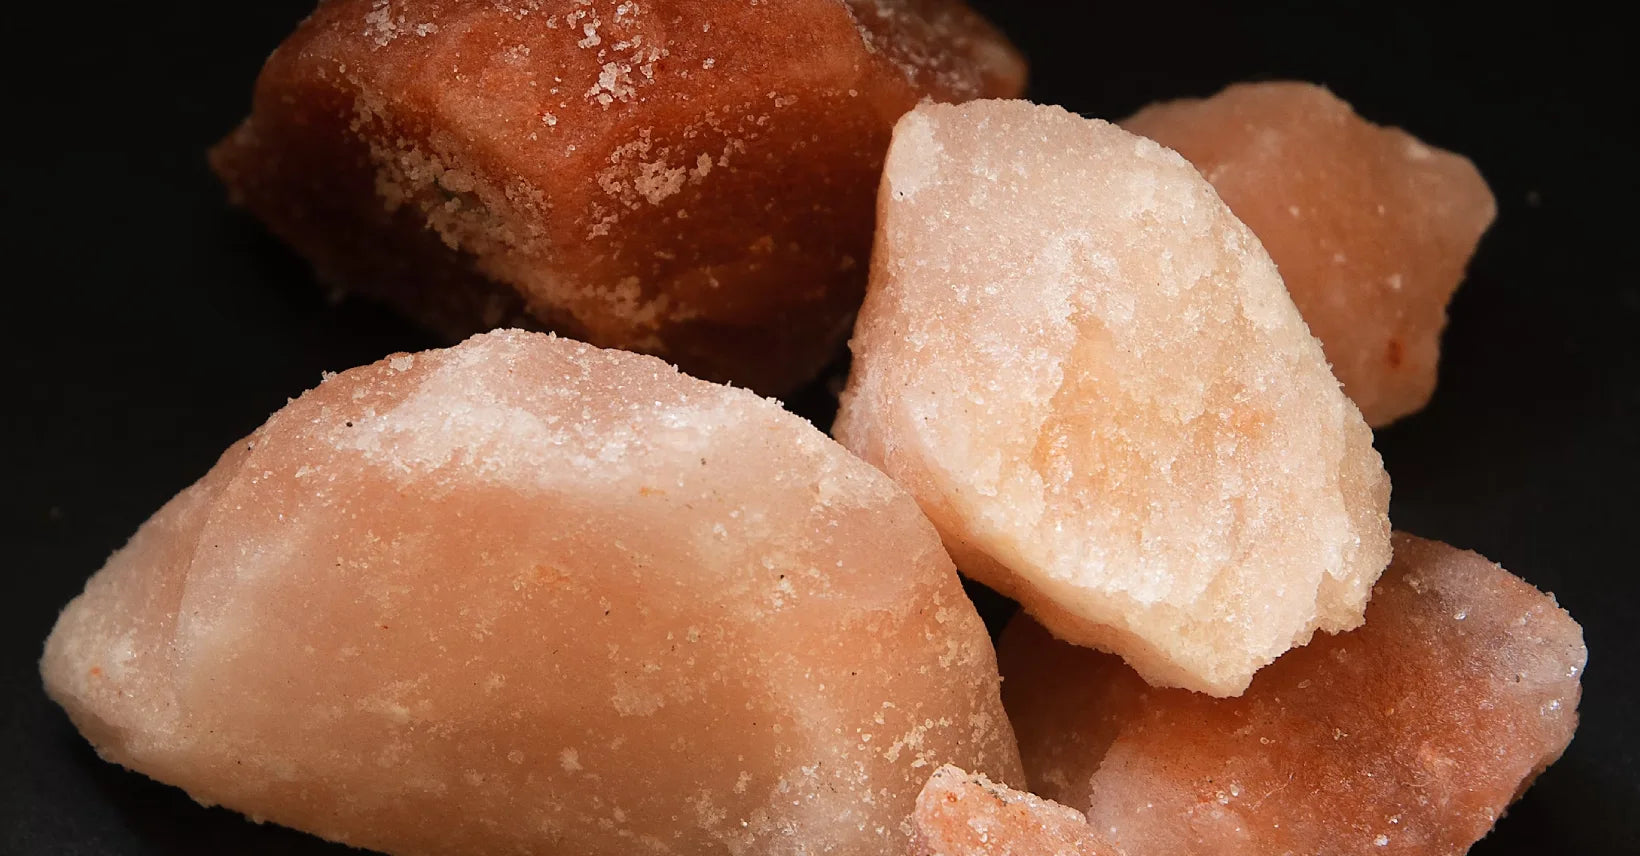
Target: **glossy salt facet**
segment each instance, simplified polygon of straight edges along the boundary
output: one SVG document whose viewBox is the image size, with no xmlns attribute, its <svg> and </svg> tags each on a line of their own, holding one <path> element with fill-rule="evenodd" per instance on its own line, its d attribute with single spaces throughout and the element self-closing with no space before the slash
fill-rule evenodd
<svg viewBox="0 0 1640 856">
<path fill-rule="evenodd" d="M 1153 682 L 1229 696 L 1240 692 L 1256 670 L 1319 629 L 1336 632 L 1359 624 L 1367 593 L 1389 558 L 1387 507 L 1389 485 L 1365 422 L 1341 391 L 1258 242 L 1187 162 L 1159 145 L 1103 122 L 1021 102 L 989 101 L 957 106 L 923 105 L 899 121 L 886 165 L 870 288 L 851 346 L 855 359 L 835 431 L 842 442 L 910 489 L 935 522 L 962 571 L 1013 596 L 1064 639 L 1117 652 Z"/>
<path fill-rule="evenodd" d="M 1474 553 L 1397 533 L 1395 560 L 1377 585 L 1364 626 L 1344 635 L 1318 638 L 1261 671 L 1243 696 L 1230 700 L 1150 687 L 1114 657 L 1064 644 L 1023 616 L 1007 629 L 999 646 L 1007 704 L 1016 728 L 1034 791 L 1086 812 L 1091 825 L 1123 852 L 1239 856 L 1297 853 L 1434 855 L 1466 852 L 1543 769 L 1559 757 L 1573 736 L 1586 653 L 1580 627 L 1548 596 Z"/>
<path fill-rule="evenodd" d="M 194 798 L 348 843 L 397 854 L 626 853 L 878 854 L 905 850 L 913 802 L 931 770 L 948 761 L 1020 783 L 1018 755 L 1000 701 L 992 646 L 931 526 L 901 489 L 801 420 L 751 393 L 690 379 L 656 359 L 507 330 L 443 351 L 401 355 L 333 377 L 287 406 L 145 524 L 62 614 L 41 663 L 48 690 L 105 758 L 186 789 Z"/>
<path fill-rule="evenodd" d="M 994 783 L 982 774 L 971 774 L 949 765 L 937 769 L 917 799 L 910 856 L 1115 856 L 1116 851 L 1097 838 L 1079 811 Z"/>
<path fill-rule="evenodd" d="M 1235 85 L 1210 98 L 1178 100 L 1151 105 L 1121 124 L 1176 150 L 1199 168 L 1238 217 L 1253 230 L 1273 258 L 1299 310 L 1322 344 L 1337 376 L 1371 425 L 1380 426 L 1424 407 L 1433 393 L 1446 307 L 1479 240 L 1496 215 L 1495 201 L 1480 173 L 1466 157 L 1426 145 L 1400 129 L 1381 127 L 1360 118 L 1346 103 L 1322 87 L 1293 81 Z"/>
<path fill-rule="evenodd" d="M 957 0 L 798 0 L 763 4 L 725 0 L 326 0 L 269 59 L 258 81 L 251 117 L 211 154 L 233 196 L 306 257 L 335 285 L 387 298 L 453 339 L 496 326 L 544 326 L 599 345 L 657 353 L 698 376 L 779 392 L 812 377 L 842 341 L 863 293 L 875 189 L 893 120 L 924 97 L 946 100 L 1019 93 L 1024 65 L 1005 40 Z"/>
</svg>

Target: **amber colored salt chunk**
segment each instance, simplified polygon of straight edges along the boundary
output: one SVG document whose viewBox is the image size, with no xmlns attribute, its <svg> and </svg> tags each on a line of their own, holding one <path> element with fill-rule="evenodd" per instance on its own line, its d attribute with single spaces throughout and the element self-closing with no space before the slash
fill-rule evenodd
<svg viewBox="0 0 1640 856">
<path fill-rule="evenodd" d="M 1361 416 L 1340 390 L 1265 252 L 1188 162 L 1151 141 L 1053 107 L 993 101 L 919 107 L 899 122 L 886 164 L 870 289 L 851 344 L 855 359 L 836 428 L 840 441 L 910 489 L 939 528 L 961 571 L 1013 596 L 1062 638 L 1119 653 L 1151 681 L 1223 695 L 1239 694 L 1256 670 L 1319 629 L 1334 632 L 1358 625 L 1370 587 L 1389 559 L 1386 476 Z"/>
<path fill-rule="evenodd" d="M 1115 856 L 1116 851 L 1098 839 L 1079 811 L 994 783 L 982 774 L 970 774 L 949 764 L 935 771 L 917 799 L 910 856 Z"/>
<path fill-rule="evenodd" d="M 1121 124 L 1174 149 L 1197 166 L 1239 218 L 1253 230 L 1273 258 L 1299 310 L 1322 344 L 1337 376 L 1371 425 L 1379 426 L 1421 409 L 1432 396 L 1446 307 L 1481 236 L 1495 217 L 1496 203 L 1484 180 L 1468 158 L 1426 145 L 1400 129 L 1381 127 L 1358 117 L 1348 104 L 1320 86 L 1292 81 L 1234 85 L 1211 98 L 1179 100 L 1151 105 Z"/>
<path fill-rule="evenodd" d="M 1024 63 L 1002 37 L 957 0 L 797 0 L 763 4 L 732 0 L 326 0 L 269 59 L 260 76 L 250 118 L 212 152 L 212 162 L 235 198 L 309 259 L 330 283 L 388 299 L 453 339 L 496 326 L 546 327 L 600 345 L 655 353 L 699 376 L 777 393 L 810 378 L 839 347 L 862 296 L 872 228 L 872 201 L 893 121 L 920 100 L 1018 94 L 1023 84 Z"/>
<path fill-rule="evenodd" d="M 887 479 L 771 400 L 683 376 L 657 359 L 511 330 L 474 338 L 454 349 L 398 356 L 333 377 L 284 408 L 151 519 L 64 611 L 41 662 L 48 690 L 104 757 L 185 789 L 196 799 L 363 847 L 401 854 L 577 853 L 885 854 L 908 847 L 908 818 L 929 771 L 949 761 L 1021 784 L 1018 754 L 1000 702 L 993 647 L 934 531 L 911 499 Z"/>
<path fill-rule="evenodd" d="M 1394 561 L 1377 585 L 1363 628 L 1294 650 L 1260 672 L 1240 699 L 1215 699 L 1183 691 L 1153 689 L 1113 657 L 1061 643 L 1026 618 L 1015 619 L 999 643 L 1007 705 L 1017 730 L 1028 775 L 1036 792 L 1086 811 L 1091 825 L 1125 853 L 1231 856 L 1282 854 L 1452 854 L 1466 852 L 1543 769 L 1559 757 L 1573 736 L 1585 650 L 1580 627 L 1548 596 L 1476 554 L 1397 532 Z"/>
</svg>

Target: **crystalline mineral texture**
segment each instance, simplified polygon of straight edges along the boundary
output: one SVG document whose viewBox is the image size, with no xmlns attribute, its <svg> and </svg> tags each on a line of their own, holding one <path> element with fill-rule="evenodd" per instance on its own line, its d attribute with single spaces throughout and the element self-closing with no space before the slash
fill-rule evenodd
<svg viewBox="0 0 1640 856">
<path fill-rule="evenodd" d="M 1152 682 L 1225 695 L 1240 693 L 1256 670 L 1319 629 L 1335 632 L 1358 625 L 1371 584 L 1389 560 L 1388 481 L 1361 416 L 1340 390 L 1265 252 L 1189 163 L 1161 146 L 1106 123 L 1020 101 L 921 106 L 900 121 L 887 159 L 870 289 L 851 345 L 855 359 L 835 431 L 844 444 L 909 488 L 939 528 L 960 570 L 1014 597 L 1063 639 L 1119 653 Z"/>
<path fill-rule="evenodd" d="M 1357 116 L 1349 105 L 1322 87 L 1301 82 L 1237 84 L 1210 98 L 1153 104 L 1121 124 L 1174 149 L 1199 168 L 1238 217 L 1253 230 L 1275 261 L 1295 303 L 1324 348 L 1335 373 L 1371 425 L 1382 425 L 1422 408 L 1433 394 L 1446 305 L 1464 276 L 1465 267 L 1497 210 L 1485 180 L 1466 157 L 1425 145 L 1402 130 L 1377 126 Z"/>
<path fill-rule="evenodd" d="M 1261 671 L 1243 696 L 1230 700 L 1150 687 L 1113 657 L 1059 642 L 1023 616 L 1008 628 L 999 647 L 1007 705 L 1017 728 L 1028 775 L 1036 792 L 1086 811 L 1090 824 L 1124 852 L 1237 856 L 1280 854 L 1453 854 L 1467 851 L 1543 769 L 1559 757 L 1573 736 L 1585 651 L 1580 627 L 1548 596 L 1474 553 L 1397 533 L 1394 562 L 1378 583 L 1363 627 L 1344 635 L 1318 638 Z"/>
<path fill-rule="evenodd" d="M 1116 856 L 1116 851 L 1098 839 L 1079 811 L 994 783 L 982 774 L 970 774 L 949 764 L 936 770 L 917 799 L 910 856 Z"/>
<path fill-rule="evenodd" d="M 62 614 L 41 663 L 48 690 L 104 757 L 185 789 L 196 799 L 363 847 L 399 854 L 586 853 L 878 854 L 905 851 L 914 801 L 931 770 L 949 761 L 1021 784 L 1018 754 L 1001 704 L 992 645 L 934 531 L 909 496 L 809 425 L 754 394 L 685 377 L 656 359 L 507 330 L 443 351 L 398 356 L 336 376 L 288 405 L 152 518 Z"/>
<path fill-rule="evenodd" d="M 235 198 L 314 264 L 322 279 L 388 299 L 454 339 L 499 325 L 547 327 L 596 344 L 659 354 L 696 375 L 778 393 L 808 379 L 835 353 L 863 294 L 875 189 L 893 121 L 920 100 L 1018 94 L 1024 65 L 1005 40 L 957 0 L 799 0 L 762 4 L 733 0 L 326 0 L 270 58 L 259 76 L 250 119 L 213 151 L 212 162 Z"/>
</svg>

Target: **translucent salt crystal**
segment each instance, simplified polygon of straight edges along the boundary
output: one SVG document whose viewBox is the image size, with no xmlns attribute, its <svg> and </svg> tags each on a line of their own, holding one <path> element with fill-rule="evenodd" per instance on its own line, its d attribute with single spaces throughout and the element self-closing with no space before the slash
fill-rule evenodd
<svg viewBox="0 0 1640 856">
<path fill-rule="evenodd" d="M 1008 628 L 999 646 L 1007 705 L 1017 730 L 1028 775 L 1036 792 L 1087 812 L 1090 823 L 1123 852 L 1252 856 L 1281 853 L 1398 854 L 1417 856 L 1466 852 L 1540 772 L 1560 756 L 1573 736 L 1585 652 L 1581 629 L 1550 597 L 1476 554 L 1397 533 L 1394 561 L 1378 583 L 1363 627 L 1344 635 L 1320 637 L 1261 671 L 1243 697 L 1224 699 L 1150 687 L 1113 657 L 1065 644 L 1023 617 Z M 1467 608 L 1466 620 L 1453 618 L 1456 605 Z"/>
<path fill-rule="evenodd" d="M 886 164 L 870 290 L 851 345 L 855 361 L 836 427 L 838 439 L 910 489 L 941 531 L 961 570 L 1013 596 L 1064 639 L 1120 653 L 1152 682 L 1226 695 L 1240 693 L 1255 670 L 1320 629 L 1337 632 L 1358 625 L 1370 586 L 1388 560 L 1387 479 L 1361 416 L 1343 394 L 1259 244 L 1182 157 L 1112 125 L 1021 101 L 921 106 L 899 122 Z"/>
<path fill-rule="evenodd" d="M 547 2 L 512 0 L 326 0 L 269 59 L 257 83 L 251 116 L 211 154 L 233 197 L 311 261 L 326 281 L 390 300 L 452 339 L 501 325 L 549 328 L 600 345 L 660 354 L 696 375 L 778 393 L 810 378 L 837 351 L 863 294 L 875 191 L 893 120 L 922 99 L 951 100 L 1020 92 L 1024 63 L 1001 36 L 957 0 L 803 0 L 763 4 L 732 0 L 590 0 Z"/>
<path fill-rule="evenodd" d="M 515 330 L 342 373 L 288 405 L 146 523 L 62 614 L 41 663 L 48 690 L 104 757 L 185 789 L 195 798 L 354 845 L 394 853 L 891 853 L 907 847 L 906 820 L 930 769 L 949 761 L 1021 784 L 1018 756 L 1000 701 L 993 648 L 932 528 L 904 492 L 806 423 L 753 394 L 688 378 L 655 359 Z"/>
<path fill-rule="evenodd" d="M 1103 842 L 1089 827 L 1083 815 L 1073 809 L 993 782 L 982 774 L 971 774 L 949 764 L 935 771 L 916 801 L 910 856 L 1115 856 L 1116 851 Z"/>
<path fill-rule="evenodd" d="M 1495 216 L 1496 204 L 1483 178 L 1466 157 L 1425 145 L 1400 129 L 1377 126 L 1357 116 L 1348 104 L 1318 85 L 1289 82 L 1234 85 L 1210 98 L 1172 101 L 1149 106 L 1122 124 L 1179 152 L 1199 168 L 1238 217 L 1254 231 L 1274 259 L 1298 308 L 1322 344 L 1337 376 L 1372 426 L 1382 425 L 1424 407 L 1433 392 L 1445 309 L 1479 240 Z"/>
</svg>

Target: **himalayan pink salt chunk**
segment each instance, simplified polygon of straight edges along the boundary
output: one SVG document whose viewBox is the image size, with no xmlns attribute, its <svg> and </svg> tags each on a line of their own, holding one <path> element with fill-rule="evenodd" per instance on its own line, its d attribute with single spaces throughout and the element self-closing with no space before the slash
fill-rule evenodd
<svg viewBox="0 0 1640 856">
<path fill-rule="evenodd" d="M 734 0 L 326 0 L 269 59 L 259 78 L 250 118 L 212 152 L 212 163 L 235 199 L 309 260 L 333 284 L 387 299 L 451 339 L 498 326 L 546 327 L 596 344 L 658 354 L 700 376 L 778 393 L 811 378 L 840 346 L 864 292 L 875 190 L 892 123 L 919 101 L 1017 94 L 1023 86 L 1024 63 L 1002 36 L 958 0 L 800 0 L 760 4 Z"/>
<path fill-rule="evenodd" d="M 1243 696 L 1230 700 L 1150 687 L 1113 657 L 1061 643 L 1026 618 L 1016 619 L 999 643 L 1007 706 L 1017 729 L 1028 775 L 1036 792 L 1086 811 L 1090 823 L 1123 852 L 1227 856 L 1282 854 L 1453 854 L 1467 851 L 1544 768 L 1560 756 L 1573 736 L 1585 653 L 1581 629 L 1551 598 L 1475 553 L 1397 533 L 1394 561 L 1377 584 L 1364 626 L 1344 635 L 1319 638 L 1261 671 Z"/>
<path fill-rule="evenodd" d="M 1176 150 L 1200 169 L 1237 216 L 1253 230 L 1276 263 L 1296 305 L 1323 346 L 1339 380 L 1372 426 L 1380 426 L 1423 408 L 1433 394 L 1445 309 L 1479 240 L 1496 215 L 1496 203 L 1484 179 L 1466 157 L 1426 145 L 1400 129 L 1377 126 L 1356 115 L 1348 104 L 1320 86 L 1292 81 L 1234 85 L 1211 98 L 1179 100 L 1151 105 L 1121 124 Z"/>
<path fill-rule="evenodd" d="M 949 764 L 935 771 L 917 799 L 910 856 L 1115 856 L 1116 851 L 1100 840 L 1089 827 L 1083 815 L 1071 808 L 994 783 L 982 774 L 971 774 Z"/>
<path fill-rule="evenodd" d="M 1319 628 L 1333 633 L 1358 625 L 1371 584 L 1388 561 L 1387 479 L 1365 423 L 1341 391 L 1258 242 L 1184 159 L 1148 140 L 1057 108 L 993 101 L 918 108 L 900 121 L 887 159 L 869 293 L 851 344 L 855 360 L 835 431 L 842 442 L 910 489 L 939 528 L 962 571 L 1014 597 L 1063 639 L 1119 653 L 1152 682 L 1232 696 L 1263 666 Z"/>
<path fill-rule="evenodd" d="M 913 803 L 930 770 L 949 761 L 1021 784 L 1017 750 L 1000 702 L 993 647 L 932 527 L 900 488 L 807 424 L 752 393 L 691 379 L 656 359 L 507 330 L 446 350 L 398 356 L 333 377 L 281 410 L 140 529 L 61 616 L 41 663 L 47 689 L 104 757 L 186 789 L 194 798 L 359 846 L 399 854 L 587 853 L 878 854 L 906 849 Z"/>
</svg>

